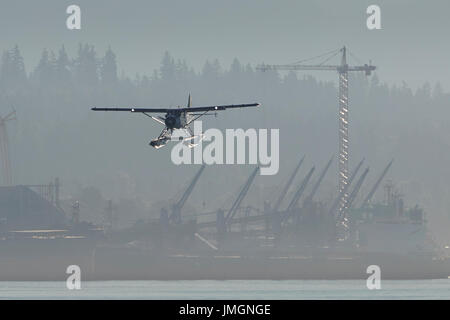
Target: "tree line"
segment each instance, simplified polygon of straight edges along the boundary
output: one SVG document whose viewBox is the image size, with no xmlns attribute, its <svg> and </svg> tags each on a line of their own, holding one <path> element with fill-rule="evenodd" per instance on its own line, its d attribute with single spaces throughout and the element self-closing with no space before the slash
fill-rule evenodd
<svg viewBox="0 0 450 320">
<path fill-rule="evenodd" d="M 69 192 L 83 186 L 97 186 L 109 198 L 142 196 L 149 206 L 169 197 L 168 192 L 174 196 L 182 190 L 184 181 L 193 175 L 196 168 L 175 167 L 170 161 L 170 147 L 155 151 L 146 144 L 162 130 L 156 123 L 146 123 L 146 119 L 127 114 L 93 114 L 89 109 L 94 106 L 118 106 L 167 107 L 185 104 L 189 93 L 193 94 L 193 104 L 222 104 L 246 102 L 260 102 L 263 106 L 259 110 L 228 111 L 204 120 L 205 126 L 221 128 L 233 127 L 280 128 L 280 174 L 257 183 L 249 195 L 249 202 L 259 202 L 264 197 L 270 199 L 302 154 L 307 154 L 310 162 L 318 167 L 337 152 L 337 83 L 332 81 L 322 81 L 307 73 L 257 71 L 254 65 L 243 63 L 236 58 L 228 67 L 223 67 L 218 59 L 206 61 L 201 70 L 195 70 L 183 59 L 174 58 L 169 52 L 163 53 L 159 69 L 130 76 L 121 71 L 115 52 L 110 48 L 100 55 L 91 44 L 80 44 L 75 55 L 70 57 L 64 46 L 56 50 L 44 49 L 36 66 L 27 66 L 17 45 L 3 52 L 0 67 L 0 114 L 3 115 L 13 107 L 18 113 L 18 123 L 9 128 L 15 182 L 20 183 L 41 183 L 59 175 Z M 412 199 L 442 213 L 448 214 L 450 194 L 450 171 L 446 169 L 450 159 L 450 145 L 447 138 L 450 134 L 450 109 L 448 103 L 450 95 L 438 84 L 425 83 L 416 90 L 411 89 L 406 82 L 389 85 L 375 74 L 370 78 L 358 73 L 350 76 L 350 165 L 365 157 L 371 166 L 372 179 L 392 157 L 396 159 L 392 174 L 402 185 L 404 193 Z M 203 192 L 193 193 L 193 200 L 212 199 L 206 206 L 228 201 L 252 169 L 247 166 L 225 167 L 205 173 L 202 179 L 213 186 L 219 186 L 227 192 L 217 193 L 215 188 L 198 187 Z M 337 176 L 331 173 L 328 179 L 330 188 L 322 191 L 335 190 Z M 173 184 L 174 175 L 179 183 Z"/>
</svg>

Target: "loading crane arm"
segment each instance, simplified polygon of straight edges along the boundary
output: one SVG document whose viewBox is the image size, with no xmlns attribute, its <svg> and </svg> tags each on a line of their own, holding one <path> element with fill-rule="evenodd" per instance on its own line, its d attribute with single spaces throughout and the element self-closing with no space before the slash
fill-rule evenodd
<svg viewBox="0 0 450 320">
<path fill-rule="evenodd" d="M 310 193 L 307 197 L 306 200 L 308 201 L 312 201 L 325 176 L 328 170 L 332 163 L 334 156 L 332 156 L 328 162 L 326 166 L 322 171 L 318 179 Z"/>
<path fill-rule="evenodd" d="M 246 182 L 243 186 L 232 206 L 228 212 L 225 218 L 225 222 L 228 226 L 230 224 L 238 209 L 240 205 L 244 199 L 247 194 L 249 189 L 253 182 L 259 170 L 259 167 L 256 167 L 249 177 Z"/>
<path fill-rule="evenodd" d="M 339 213 L 338 219 L 344 216 L 345 216 L 346 210 L 352 208 L 352 205 L 364 181 L 369 171 L 369 166 L 363 173 L 358 180 L 354 188 L 348 198 L 347 203 L 347 204 Z"/>
<path fill-rule="evenodd" d="M 173 221 L 180 222 L 181 216 L 181 210 L 186 202 L 190 196 L 202 173 L 205 168 L 205 164 L 204 163 L 191 181 L 187 188 L 178 202 L 174 204 L 172 213 L 169 218 Z"/>
<path fill-rule="evenodd" d="M 392 164 L 394 160 L 395 159 L 392 159 L 385 168 L 380 176 L 368 194 L 362 203 L 360 208 L 362 208 L 368 205 L 372 199 L 379 186 L 381 182 L 384 178 Z"/>
<path fill-rule="evenodd" d="M 275 212 L 276 212 L 279 210 L 280 206 L 286 195 L 290 187 L 302 164 L 304 160 L 305 156 L 303 156 L 291 175 L 286 183 L 275 204 L 272 211 Z"/>
<path fill-rule="evenodd" d="M 297 190 L 287 208 L 283 220 L 287 220 L 290 216 L 291 215 L 293 210 L 297 205 L 306 188 L 311 177 L 315 169 L 315 167 L 313 166 L 303 180 L 300 186 Z"/>
</svg>

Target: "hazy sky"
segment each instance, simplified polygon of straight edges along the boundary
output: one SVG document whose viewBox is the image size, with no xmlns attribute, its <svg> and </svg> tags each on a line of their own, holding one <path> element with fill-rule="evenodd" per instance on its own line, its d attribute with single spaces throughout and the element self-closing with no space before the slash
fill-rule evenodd
<svg viewBox="0 0 450 320">
<path fill-rule="evenodd" d="M 25 58 L 28 71 L 35 66 L 44 47 L 56 49 L 64 43 L 71 54 L 75 54 L 78 42 L 87 42 L 95 45 L 101 55 L 109 44 L 117 54 L 120 69 L 131 75 L 137 72 L 151 74 L 154 68 L 158 68 L 164 51 L 169 50 L 175 58 L 184 59 L 198 71 L 207 59 L 219 59 L 227 68 L 235 56 L 243 63 L 288 63 L 320 54 L 345 45 L 363 62 L 370 60 L 379 67 L 378 74 L 383 81 L 400 83 L 404 79 L 412 88 L 428 80 L 432 85 L 439 80 L 446 91 L 450 91 L 450 80 L 448 76 L 450 44 L 448 40 L 450 4 L 448 0 L 425 1 L 419 0 L 398 0 L 392 1 L 374 0 L 306 1 L 280 0 L 229 0 L 225 1 L 211 0 L 126 0 L 41 0 L 37 1 L 13 0 L 1 0 L 0 19 L 0 49 L 4 50 L 18 43 Z M 71 4 L 80 5 L 82 12 L 82 30 L 70 31 L 66 29 L 66 7 Z M 371 4 L 378 4 L 381 8 L 382 30 L 369 31 L 366 26 L 366 7 Z M 336 79 L 335 75 L 328 73 L 327 78 Z"/>
</svg>

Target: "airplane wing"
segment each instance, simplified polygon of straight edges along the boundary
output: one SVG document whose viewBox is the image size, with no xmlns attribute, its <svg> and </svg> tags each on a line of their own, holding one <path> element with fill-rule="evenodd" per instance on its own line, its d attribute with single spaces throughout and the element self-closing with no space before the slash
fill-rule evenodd
<svg viewBox="0 0 450 320">
<path fill-rule="evenodd" d="M 101 108 L 93 107 L 95 108 L 91 108 L 91 110 L 96 111 L 123 111 L 132 112 L 151 113 L 166 113 L 170 111 L 168 110 L 179 110 L 177 109 L 157 108 L 152 109 L 146 108 Z"/>
<path fill-rule="evenodd" d="M 123 111 L 141 113 L 167 113 L 172 111 L 185 112 L 185 111 L 190 112 L 213 111 L 224 110 L 234 108 L 256 107 L 260 105 L 259 103 L 253 103 L 249 104 L 226 105 L 208 106 L 199 107 L 177 108 L 135 108 L 91 108 L 91 110 L 96 111 Z"/>
<path fill-rule="evenodd" d="M 253 103 L 249 104 L 245 104 L 229 105 L 206 106 L 200 107 L 196 107 L 182 108 L 183 111 L 193 112 L 210 111 L 224 110 L 234 108 L 235 108 L 256 107 L 261 105 L 258 103 Z"/>
</svg>

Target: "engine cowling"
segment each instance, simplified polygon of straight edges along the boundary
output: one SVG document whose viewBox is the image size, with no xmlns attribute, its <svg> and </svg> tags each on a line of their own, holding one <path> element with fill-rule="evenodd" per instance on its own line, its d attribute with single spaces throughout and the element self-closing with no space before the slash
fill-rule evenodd
<svg viewBox="0 0 450 320">
<path fill-rule="evenodd" d="M 167 116 L 165 119 L 165 126 L 166 124 L 167 128 L 170 128 L 171 129 L 175 127 L 177 120 L 175 116 Z"/>
</svg>

